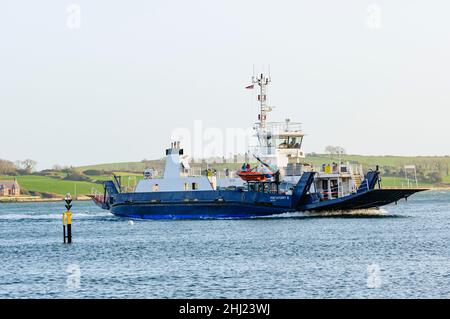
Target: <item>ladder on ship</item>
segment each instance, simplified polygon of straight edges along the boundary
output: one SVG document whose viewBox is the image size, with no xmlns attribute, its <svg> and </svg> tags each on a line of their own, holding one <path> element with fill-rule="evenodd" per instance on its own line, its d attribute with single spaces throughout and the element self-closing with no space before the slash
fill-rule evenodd
<svg viewBox="0 0 450 319">
<path fill-rule="evenodd" d="M 362 172 L 362 168 L 361 166 L 356 168 L 355 172 L 352 167 L 351 170 L 351 174 L 354 184 L 357 190 L 361 185 L 363 180 L 364 175 L 363 177 Z"/>
</svg>

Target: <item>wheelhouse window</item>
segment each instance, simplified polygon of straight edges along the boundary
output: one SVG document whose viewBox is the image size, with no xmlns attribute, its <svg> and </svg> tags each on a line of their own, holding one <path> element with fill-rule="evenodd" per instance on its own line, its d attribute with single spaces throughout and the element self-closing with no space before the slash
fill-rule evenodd
<svg viewBox="0 0 450 319">
<path fill-rule="evenodd" d="M 198 190 L 198 184 L 196 183 L 192 183 L 192 190 Z"/>
<path fill-rule="evenodd" d="M 276 140 L 276 144 L 279 149 L 301 149 L 303 137 L 301 136 L 289 136 L 287 137 L 281 138 L 277 138 Z"/>
</svg>

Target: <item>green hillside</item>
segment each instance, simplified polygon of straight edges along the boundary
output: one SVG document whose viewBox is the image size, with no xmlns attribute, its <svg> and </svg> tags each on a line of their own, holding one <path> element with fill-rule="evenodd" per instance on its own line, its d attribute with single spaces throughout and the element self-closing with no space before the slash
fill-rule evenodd
<svg viewBox="0 0 450 319">
<path fill-rule="evenodd" d="M 16 176 L 17 180 L 21 187 L 22 188 L 28 191 L 42 193 L 42 194 L 46 193 L 50 194 L 63 195 L 70 193 L 74 196 L 77 196 L 91 194 L 93 190 L 102 191 L 102 186 L 98 184 L 90 182 L 76 181 L 69 181 L 45 176 L 25 175 L 23 176 Z M 0 179 L 5 180 L 11 180 L 15 177 L 9 176 L 0 176 Z"/>
</svg>

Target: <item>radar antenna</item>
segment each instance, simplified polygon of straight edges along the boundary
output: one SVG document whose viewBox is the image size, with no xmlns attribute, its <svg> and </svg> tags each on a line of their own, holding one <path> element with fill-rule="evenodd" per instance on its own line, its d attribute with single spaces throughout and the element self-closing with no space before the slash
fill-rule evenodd
<svg viewBox="0 0 450 319">
<path fill-rule="evenodd" d="M 266 128 L 267 114 L 272 111 L 272 107 L 268 106 L 267 102 L 267 98 L 268 86 L 271 81 L 270 76 L 268 77 L 264 76 L 264 74 L 259 75 L 261 76 L 255 78 L 255 76 L 252 77 L 252 83 L 258 85 L 260 89 L 260 93 L 258 96 L 258 101 L 260 104 L 260 113 L 258 116 L 259 126 L 262 130 Z"/>
</svg>

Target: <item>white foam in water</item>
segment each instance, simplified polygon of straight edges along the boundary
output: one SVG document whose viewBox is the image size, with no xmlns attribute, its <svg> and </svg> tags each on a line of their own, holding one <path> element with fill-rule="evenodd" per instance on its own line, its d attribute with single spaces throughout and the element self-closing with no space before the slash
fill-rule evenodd
<svg viewBox="0 0 450 319">
<path fill-rule="evenodd" d="M 285 213 L 281 215 L 278 216 L 280 217 L 287 218 L 304 217 L 305 215 L 305 213 L 303 212 L 287 212 L 289 213 Z"/>
<path fill-rule="evenodd" d="M 311 212 L 290 212 L 282 214 L 278 214 L 262 217 L 257 218 L 288 218 L 309 217 L 316 217 L 325 216 L 323 217 L 330 216 L 332 217 L 337 216 L 382 216 L 390 214 L 386 209 L 380 208 L 382 209 L 364 209 L 348 211 L 333 211 Z"/>
<path fill-rule="evenodd" d="M 347 211 L 334 211 L 312 212 L 306 212 L 305 215 L 310 216 L 382 216 L 387 215 L 390 213 L 388 211 L 382 208 L 380 209 L 373 208 L 369 209 L 363 209 Z"/>
<path fill-rule="evenodd" d="M 288 213 L 278 214 L 268 216 L 256 217 L 259 218 L 287 218 L 304 217 L 305 215 L 305 213 L 303 212 L 286 212 Z"/>
</svg>

